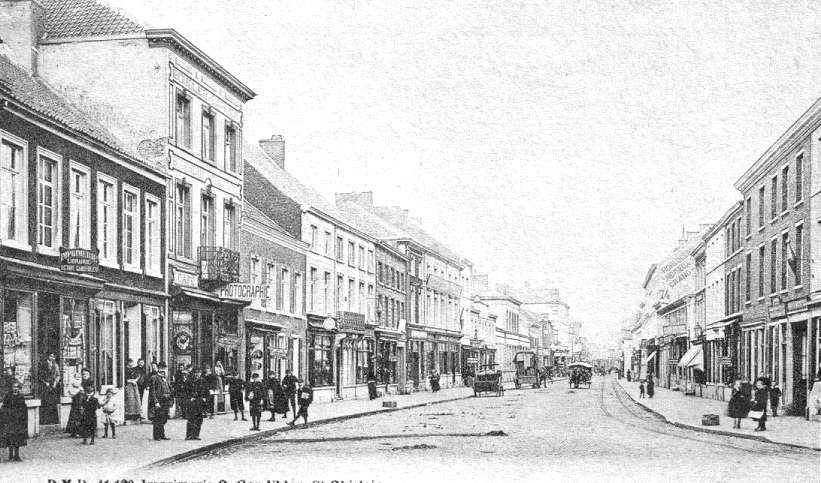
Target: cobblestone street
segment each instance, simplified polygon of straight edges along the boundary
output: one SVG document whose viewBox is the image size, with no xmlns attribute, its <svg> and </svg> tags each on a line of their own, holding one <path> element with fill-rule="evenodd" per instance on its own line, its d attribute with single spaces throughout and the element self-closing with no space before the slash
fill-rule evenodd
<svg viewBox="0 0 821 483">
<path fill-rule="evenodd" d="M 646 481 L 724 481 L 750 474 L 765 474 L 775 467 L 789 466 L 794 472 L 789 481 L 818 481 L 818 452 L 731 437 L 694 432 L 669 425 L 633 403 L 611 378 L 595 378 L 591 389 L 570 389 L 562 382 L 539 390 L 508 391 L 502 398 L 475 398 L 277 434 L 265 439 L 210 452 L 192 460 L 161 468 L 163 476 L 181 477 L 226 475 L 288 479 L 354 480 L 376 478 L 382 481 L 435 481 L 445 475 L 459 475 L 460 480 L 489 481 L 508 479 L 609 481 L 634 478 Z"/>
</svg>

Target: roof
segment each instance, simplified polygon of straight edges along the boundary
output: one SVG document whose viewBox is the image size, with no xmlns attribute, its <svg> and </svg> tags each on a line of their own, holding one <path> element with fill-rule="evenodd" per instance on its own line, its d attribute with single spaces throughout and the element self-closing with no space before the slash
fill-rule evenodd
<svg viewBox="0 0 821 483">
<path fill-rule="evenodd" d="M 44 38 L 60 38 L 83 37 L 115 35 L 142 32 L 145 27 L 114 9 L 96 0 L 38 0 L 45 10 L 45 33 Z"/>
<path fill-rule="evenodd" d="M 266 229 L 293 238 L 286 230 L 256 207 L 251 201 L 244 199 L 243 204 L 244 209 L 243 214 L 243 222 L 250 221 L 257 223 Z"/>
<path fill-rule="evenodd" d="M 26 108 L 53 121 L 64 128 L 84 135 L 118 153 L 134 159 L 133 154 L 109 131 L 102 125 L 72 105 L 48 86 L 42 79 L 30 75 L 22 68 L 0 53 L 0 95 L 6 95 Z"/>
<path fill-rule="evenodd" d="M 373 207 L 374 213 L 380 217 L 393 225 L 404 235 L 398 238 L 407 238 L 452 261 L 460 266 L 462 257 L 431 235 L 416 223 L 410 220 L 405 216 L 400 217 L 395 215 L 400 209 L 393 207 Z"/>
<path fill-rule="evenodd" d="M 335 207 L 349 220 L 362 231 L 375 238 L 380 240 L 402 238 L 404 234 L 397 227 L 373 213 L 369 211 L 357 204 L 351 201 L 339 203 Z"/>
<path fill-rule="evenodd" d="M 509 301 L 515 304 L 520 306 L 521 302 L 517 299 L 510 295 L 505 294 L 497 291 L 489 291 L 478 294 L 479 299 L 484 301 L 487 300 L 504 300 Z"/>
</svg>

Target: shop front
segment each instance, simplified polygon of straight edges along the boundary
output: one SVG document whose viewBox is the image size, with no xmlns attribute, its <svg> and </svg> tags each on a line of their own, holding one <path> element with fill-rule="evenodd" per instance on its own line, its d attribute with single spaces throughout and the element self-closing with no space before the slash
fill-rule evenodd
<svg viewBox="0 0 821 483">
<path fill-rule="evenodd" d="M 406 370 L 408 379 L 406 388 L 408 392 L 423 390 L 426 388 L 428 371 L 427 366 L 429 358 L 427 354 L 428 348 L 431 344 L 428 340 L 428 334 L 426 331 L 417 329 L 409 329 L 408 333 Z"/>
<path fill-rule="evenodd" d="M 309 377 L 314 385 L 314 400 L 359 399 L 368 397 L 367 381 L 371 375 L 376 376 L 377 362 L 375 333 L 373 327 L 366 324 L 364 314 L 352 312 L 337 312 L 335 317 L 324 318 L 321 323 L 312 316 L 309 316 L 308 331 L 308 343 Z"/>
<path fill-rule="evenodd" d="M 403 367 L 404 344 L 399 343 L 399 332 L 380 327 L 375 328 L 376 345 L 375 362 L 377 383 L 384 393 L 397 393 L 399 386 L 403 384 L 402 375 L 399 369 Z"/>
</svg>

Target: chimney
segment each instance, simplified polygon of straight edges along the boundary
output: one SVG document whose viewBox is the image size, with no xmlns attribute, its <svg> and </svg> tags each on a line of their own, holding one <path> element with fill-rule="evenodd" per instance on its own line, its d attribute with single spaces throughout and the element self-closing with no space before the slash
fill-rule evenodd
<svg viewBox="0 0 821 483">
<path fill-rule="evenodd" d="M 272 135 L 270 139 L 264 139 L 259 141 L 259 145 L 269 158 L 270 157 L 280 169 L 285 169 L 284 148 L 284 140 L 282 135 Z"/>
<path fill-rule="evenodd" d="M 6 47 L 1 52 L 30 73 L 36 75 L 37 65 L 37 48 L 44 31 L 44 21 L 45 15 L 42 7 L 36 0 L 0 0 L 0 32 L 2 36 L 0 40 Z"/>
<path fill-rule="evenodd" d="M 373 208 L 373 191 L 367 191 L 365 192 L 335 193 L 335 203 L 338 205 L 345 203 L 353 203 L 358 205 L 363 208 L 369 209 Z"/>
</svg>

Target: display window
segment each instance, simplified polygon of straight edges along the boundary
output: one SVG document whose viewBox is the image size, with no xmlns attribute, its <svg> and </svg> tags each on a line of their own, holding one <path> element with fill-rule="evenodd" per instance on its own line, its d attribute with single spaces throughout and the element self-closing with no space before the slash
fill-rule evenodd
<svg viewBox="0 0 821 483">
<path fill-rule="evenodd" d="M 63 298 L 62 305 L 63 305 L 61 335 L 62 339 L 61 350 L 63 396 L 70 396 L 69 392 L 73 381 L 81 379 L 81 370 L 88 367 L 87 352 L 87 341 L 86 336 L 88 328 L 88 315 L 89 305 L 87 300 L 68 298 Z"/>
<path fill-rule="evenodd" d="M 12 376 L 22 384 L 22 393 L 27 396 L 32 396 L 34 391 L 32 377 L 33 351 L 33 293 L 7 290 L 3 292 L 2 346 L 0 346 L 2 366 L 2 377 L 6 377 L 7 372 L 11 372 Z"/>
<path fill-rule="evenodd" d="M 311 385 L 315 387 L 333 386 L 332 347 L 332 339 L 330 336 L 314 334 L 310 336 L 309 343 L 309 374 Z"/>
<path fill-rule="evenodd" d="M 355 346 L 355 382 L 358 384 L 366 383 L 372 368 L 371 363 L 374 351 L 374 340 L 363 339 L 356 342 Z"/>
</svg>

